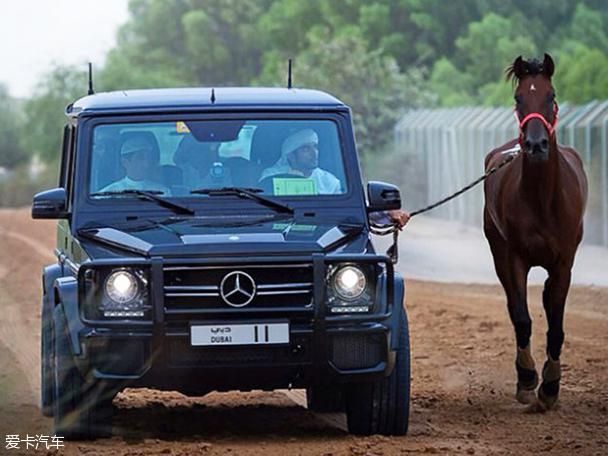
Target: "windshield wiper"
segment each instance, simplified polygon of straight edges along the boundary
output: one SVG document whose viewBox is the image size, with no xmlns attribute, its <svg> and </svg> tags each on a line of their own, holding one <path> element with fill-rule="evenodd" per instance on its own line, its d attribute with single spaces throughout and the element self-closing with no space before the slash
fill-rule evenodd
<svg viewBox="0 0 608 456">
<path fill-rule="evenodd" d="M 150 201 L 155 202 L 162 206 L 170 209 L 177 213 L 192 215 L 196 215 L 194 211 L 188 207 L 172 202 L 159 196 L 165 192 L 154 190 L 124 189 L 126 190 L 114 191 L 105 191 L 93 193 L 89 196 L 101 196 L 124 195 L 134 195 Z"/>
<path fill-rule="evenodd" d="M 272 208 L 278 211 L 293 214 L 294 210 L 289 206 L 278 202 L 272 199 L 259 195 L 263 190 L 259 188 L 233 187 L 223 187 L 221 188 L 204 188 L 193 190 L 189 193 L 194 194 L 205 194 L 211 196 L 216 196 L 235 195 L 242 198 L 248 198 L 268 207 Z"/>
</svg>

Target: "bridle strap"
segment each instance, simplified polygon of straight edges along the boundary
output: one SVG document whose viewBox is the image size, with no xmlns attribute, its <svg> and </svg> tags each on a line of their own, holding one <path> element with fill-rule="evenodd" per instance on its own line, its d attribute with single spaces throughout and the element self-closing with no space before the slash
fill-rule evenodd
<svg viewBox="0 0 608 456">
<path fill-rule="evenodd" d="M 543 115 L 535 112 L 536 113 L 531 113 L 526 116 L 520 123 L 520 130 L 522 130 L 527 122 L 534 118 L 539 119 L 543 124 L 551 136 L 554 134 L 555 126 L 557 118 L 556 120 L 555 118 L 553 123 L 549 123 Z"/>
<path fill-rule="evenodd" d="M 528 121 L 535 118 L 540 120 L 547 131 L 549 133 L 550 137 L 554 137 L 555 133 L 555 128 L 557 124 L 558 118 L 558 107 L 557 102 L 554 102 L 553 117 L 553 121 L 550 123 L 541 113 L 535 112 L 529 114 L 525 116 L 523 120 L 520 120 L 516 108 L 515 111 L 515 115 L 519 125 L 520 134 L 519 135 L 519 141 L 523 150 L 523 130 Z"/>
</svg>

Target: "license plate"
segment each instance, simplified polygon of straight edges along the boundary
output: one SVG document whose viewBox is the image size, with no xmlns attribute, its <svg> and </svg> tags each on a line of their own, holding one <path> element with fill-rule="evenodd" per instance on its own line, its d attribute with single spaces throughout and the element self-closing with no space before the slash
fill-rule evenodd
<svg viewBox="0 0 608 456">
<path fill-rule="evenodd" d="M 191 346 L 218 346 L 241 345 L 258 345 L 281 344 L 289 343 L 289 323 L 260 323 L 256 324 L 225 324 L 203 325 L 191 325 Z"/>
</svg>

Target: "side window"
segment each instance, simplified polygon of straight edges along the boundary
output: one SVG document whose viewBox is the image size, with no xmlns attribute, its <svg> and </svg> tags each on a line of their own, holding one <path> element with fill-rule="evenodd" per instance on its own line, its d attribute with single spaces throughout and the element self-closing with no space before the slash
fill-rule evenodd
<svg viewBox="0 0 608 456">
<path fill-rule="evenodd" d="M 64 129 L 63 142 L 62 157 L 60 173 L 59 186 L 66 189 L 68 200 L 71 200 L 71 195 L 73 183 L 74 142 L 75 136 L 75 128 L 68 124 Z"/>
<path fill-rule="evenodd" d="M 68 168 L 67 181 L 67 185 L 66 190 L 69 197 L 69 201 L 71 201 L 71 197 L 73 184 L 74 175 L 75 143 L 76 129 L 72 126 L 69 127 L 70 133 L 69 132 L 68 150 L 69 160 Z"/>
<path fill-rule="evenodd" d="M 68 153 L 69 147 L 70 125 L 65 125 L 63 135 L 62 149 L 62 153 L 59 174 L 59 179 L 58 186 L 62 188 L 66 188 L 68 161 L 69 154 Z"/>
</svg>

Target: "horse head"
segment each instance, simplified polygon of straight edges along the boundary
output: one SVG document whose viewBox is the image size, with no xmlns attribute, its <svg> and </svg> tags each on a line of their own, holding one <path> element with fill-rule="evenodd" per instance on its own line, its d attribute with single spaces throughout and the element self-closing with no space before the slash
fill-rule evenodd
<svg viewBox="0 0 608 456">
<path fill-rule="evenodd" d="M 507 70 L 507 78 L 516 81 L 517 85 L 515 89 L 515 112 L 519 125 L 519 141 L 522 151 L 534 162 L 547 162 L 551 148 L 556 145 L 555 138 L 555 126 L 557 122 L 558 105 L 555 98 L 556 94 L 551 82 L 551 78 L 554 72 L 554 62 L 550 55 L 545 54 L 542 62 L 536 59 L 524 60 L 520 55 Z"/>
</svg>

